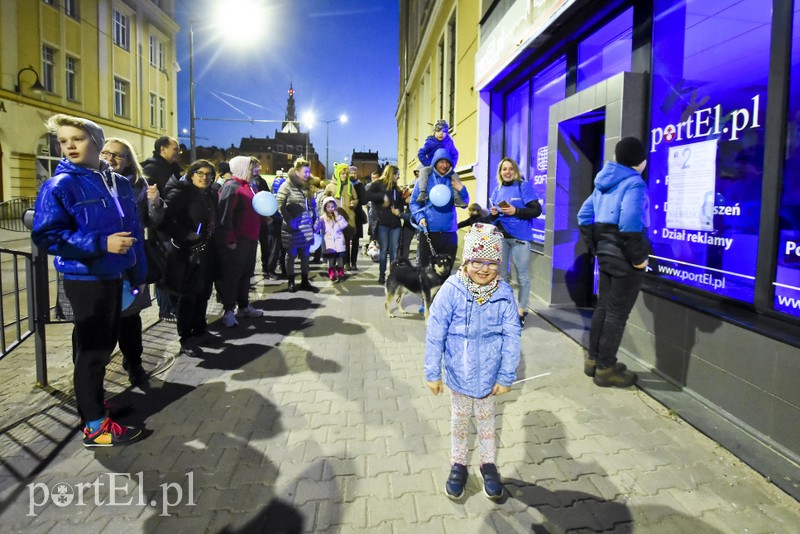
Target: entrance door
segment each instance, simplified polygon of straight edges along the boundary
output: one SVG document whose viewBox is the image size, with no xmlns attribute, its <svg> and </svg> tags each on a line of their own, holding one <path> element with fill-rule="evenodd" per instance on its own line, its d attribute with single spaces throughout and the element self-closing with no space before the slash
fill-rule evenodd
<svg viewBox="0 0 800 534">
<path fill-rule="evenodd" d="M 606 109 L 602 107 L 575 116 L 558 123 L 558 138 L 555 176 L 556 186 L 556 204 L 557 210 L 553 256 L 554 275 L 559 272 L 563 282 L 560 303 L 583 307 L 593 306 L 596 298 L 597 290 L 595 261 L 588 254 L 580 236 L 577 220 L 577 213 L 583 202 L 592 192 L 594 177 L 604 164 L 606 121 Z"/>
</svg>

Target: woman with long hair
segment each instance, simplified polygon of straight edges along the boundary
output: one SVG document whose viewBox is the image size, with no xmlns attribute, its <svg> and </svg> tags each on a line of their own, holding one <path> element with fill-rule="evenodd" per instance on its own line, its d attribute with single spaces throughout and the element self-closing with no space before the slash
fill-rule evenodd
<svg viewBox="0 0 800 534">
<path fill-rule="evenodd" d="M 126 139 L 111 137 L 106 139 L 100 154 L 101 159 L 107 162 L 113 171 L 126 177 L 133 187 L 141 229 L 154 229 L 162 222 L 166 207 L 155 184 L 150 185 L 144 175 L 135 150 Z M 142 339 L 142 324 L 140 312 L 151 305 L 149 285 L 145 285 L 142 291 L 137 294 L 130 306 L 121 312 L 118 344 L 123 357 L 123 368 L 127 371 L 130 383 L 136 387 L 149 379 L 143 368 L 141 356 L 143 352 Z"/>
<path fill-rule="evenodd" d="M 541 206 L 531 185 L 522 177 L 519 167 L 515 161 L 506 157 L 499 162 L 497 173 L 497 186 L 490 196 L 489 202 L 492 221 L 504 235 L 502 263 L 510 271 L 509 257 L 512 259 L 519 286 L 518 311 L 520 322 L 524 327 L 530 290 L 530 279 L 528 271 L 530 259 L 530 245 L 533 240 L 532 220 L 542 214 Z"/>
<path fill-rule="evenodd" d="M 377 223 L 377 233 L 380 250 L 379 263 L 379 284 L 385 284 L 387 255 L 391 263 L 396 260 L 401 230 L 401 216 L 405 202 L 402 193 L 396 184 L 399 177 L 399 168 L 394 165 L 386 165 L 380 178 L 371 184 L 367 192 L 367 200 L 371 201 L 374 210 Z"/>
</svg>

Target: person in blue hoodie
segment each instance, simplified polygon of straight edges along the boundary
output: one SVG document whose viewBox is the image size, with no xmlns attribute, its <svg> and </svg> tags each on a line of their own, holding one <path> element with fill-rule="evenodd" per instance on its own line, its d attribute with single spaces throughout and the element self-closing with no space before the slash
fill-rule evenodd
<svg viewBox="0 0 800 534">
<path fill-rule="evenodd" d="M 651 249 L 647 232 L 649 224 L 649 201 L 646 185 L 641 175 L 647 164 L 645 147 L 639 139 L 628 137 L 621 140 L 615 147 L 615 162 L 607 162 L 595 178 L 595 190 L 578 211 L 578 224 L 590 254 L 597 257 L 599 265 L 599 289 L 598 302 L 591 321 L 588 352 L 584 364 L 584 373 L 593 378 L 595 384 L 602 387 L 628 387 L 636 382 L 637 376 L 617 360 L 617 354 L 628 317 L 638 295 L 642 282 L 641 274 L 646 270 Z"/>
<path fill-rule="evenodd" d="M 457 230 L 457 221 L 453 196 L 444 206 L 435 206 L 429 199 L 423 204 L 418 203 L 418 199 L 421 193 L 419 180 L 415 186 L 411 196 L 409 204 L 412 216 L 416 222 L 429 237 L 437 254 L 446 254 L 455 259 L 458 247 Z M 465 207 L 469 204 L 469 194 L 453 169 L 453 165 L 449 151 L 441 147 L 436 151 L 432 160 L 432 171 L 427 182 L 426 193 L 429 197 L 432 188 L 441 184 L 453 189 L 455 195 L 459 197 Z M 422 242 L 421 236 L 418 250 L 418 262 L 421 267 L 425 267 L 430 263 L 431 251 L 427 243 Z"/>
<path fill-rule="evenodd" d="M 33 242 L 55 256 L 54 263 L 56 270 L 64 275 L 64 290 L 73 310 L 74 318 L 73 344 L 74 388 L 79 413 L 84 423 L 84 446 L 89 447 L 112 447 L 132 443 L 142 437 L 142 428 L 121 426 L 107 416 L 104 401 L 104 380 L 106 367 L 117 343 L 122 300 L 123 278 L 129 282 L 132 292 L 143 289 L 147 269 L 141 228 L 133 188 L 126 178 L 111 171 L 107 163 L 99 158 L 104 142 L 104 133 L 99 125 L 86 119 L 59 114 L 47 120 L 48 130 L 56 135 L 63 158 L 59 163 L 53 177 L 44 183 L 36 199 L 32 238 Z"/>
<path fill-rule="evenodd" d="M 511 287 L 498 276 L 501 266 L 503 234 L 493 225 L 478 223 L 471 227 L 464 239 L 463 263 L 455 275 L 448 278 L 433 300 L 427 325 L 425 357 L 425 381 L 435 396 L 443 391 L 443 381 L 451 391 L 451 471 L 445 487 L 446 496 L 456 500 L 463 495 L 467 479 L 467 437 L 471 415 L 475 413 L 480 459 L 480 468 L 485 494 L 493 501 L 502 497 L 503 489 L 496 466 L 495 419 L 495 397 L 507 393 L 515 379 L 521 351 L 521 327 L 517 317 L 517 305 Z"/>
<path fill-rule="evenodd" d="M 414 172 L 420 185 L 420 192 L 417 202 L 423 204 L 428 200 L 427 189 L 428 178 L 431 172 L 433 160 L 436 151 L 442 148 L 446 149 L 450 155 L 452 168 L 457 167 L 459 153 L 452 140 L 449 134 L 449 125 L 445 120 L 440 119 L 435 122 L 433 134 L 427 137 L 423 145 L 418 152 L 418 158 L 420 167 Z M 453 200 L 457 207 L 466 207 L 454 190 L 452 190 Z"/>
</svg>

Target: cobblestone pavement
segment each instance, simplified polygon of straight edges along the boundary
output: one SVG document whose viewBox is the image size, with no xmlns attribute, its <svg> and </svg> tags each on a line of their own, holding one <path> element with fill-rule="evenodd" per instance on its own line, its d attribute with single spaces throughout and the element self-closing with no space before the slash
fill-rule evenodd
<svg viewBox="0 0 800 534">
<path fill-rule="evenodd" d="M 519 378 L 547 375 L 520 383 L 498 402 L 498 462 L 508 496 L 497 504 L 482 495 L 474 452 L 466 495 L 462 502 L 451 502 L 442 491 L 449 469 L 449 395 L 431 396 L 423 382 L 424 323 L 414 296 L 403 301 L 411 315 L 388 320 L 384 313 L 382 288 L 376 284 L 377 266 L 364 259 L 363 270 L 341 285 L 315 278 L 321 294 L 286 293 L 282 282 L 254 279 L 253 305 L 266 311 L 262 319 L 241 320 L 238 329 L 223 329 L 216 306 L 212 329 L 224 333 L 228 341 L 198 358 L 180 357 L 173 324 L 157 322 L 155 307 L 145 311 L 145 367 L 155 375 L 146 389 L 129 388 L 116 353 L 109 368 L 108 389 L 114 403 L 134 407 L 123 423 L 145 423 L 150 434 L 144 441 L 121 449 L 87 450 L 82 447 L 71 389 L 70 326 L 54 324 L 47 329 L 51 388 L 36 389 L 32 339 L 0 362 L 0 532 L 416 532 L 473 533 L 510 532 L 791 533 L 800 531 L 799 503 L 640 391 L 596 388 L 581 372 L 582 348 L 532 313 L 523 332 L 523 356 Z"/>
</svg>

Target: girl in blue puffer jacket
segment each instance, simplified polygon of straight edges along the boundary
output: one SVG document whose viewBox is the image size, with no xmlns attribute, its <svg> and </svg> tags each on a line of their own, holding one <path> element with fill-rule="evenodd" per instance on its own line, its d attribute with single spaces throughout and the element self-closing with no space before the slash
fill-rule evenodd
<svg viewBox="0 0 800 534">
<path fill-rule="evenodd" d="M 425 372 L 428 386 L 436 396 L 443 391 L 442 365 L 444 369 L 444 382 L 451 390 L 451 446 L 452 468 L 444 490 L 449 498 L 458 499 L 463 495 L 467 477 L 467 437 L 470 415 L 475 412 L 481 464 L 480 468 L 486 496 L 495 501 L 504 493 L 495 464 L 496 453 L 495 436 L 495 396 L 506 393 L 515 379 L 520 357 L 520 341 L 521 329 L 517 314 L 517 304 L 510 285 L 498 277 L 501 262 L 503 234 L 493 225 L 478 223 L 471 227 L 464 239 L 463 265 L 445 282 L 433 301 L 427 326 Z"/>
</svg>

